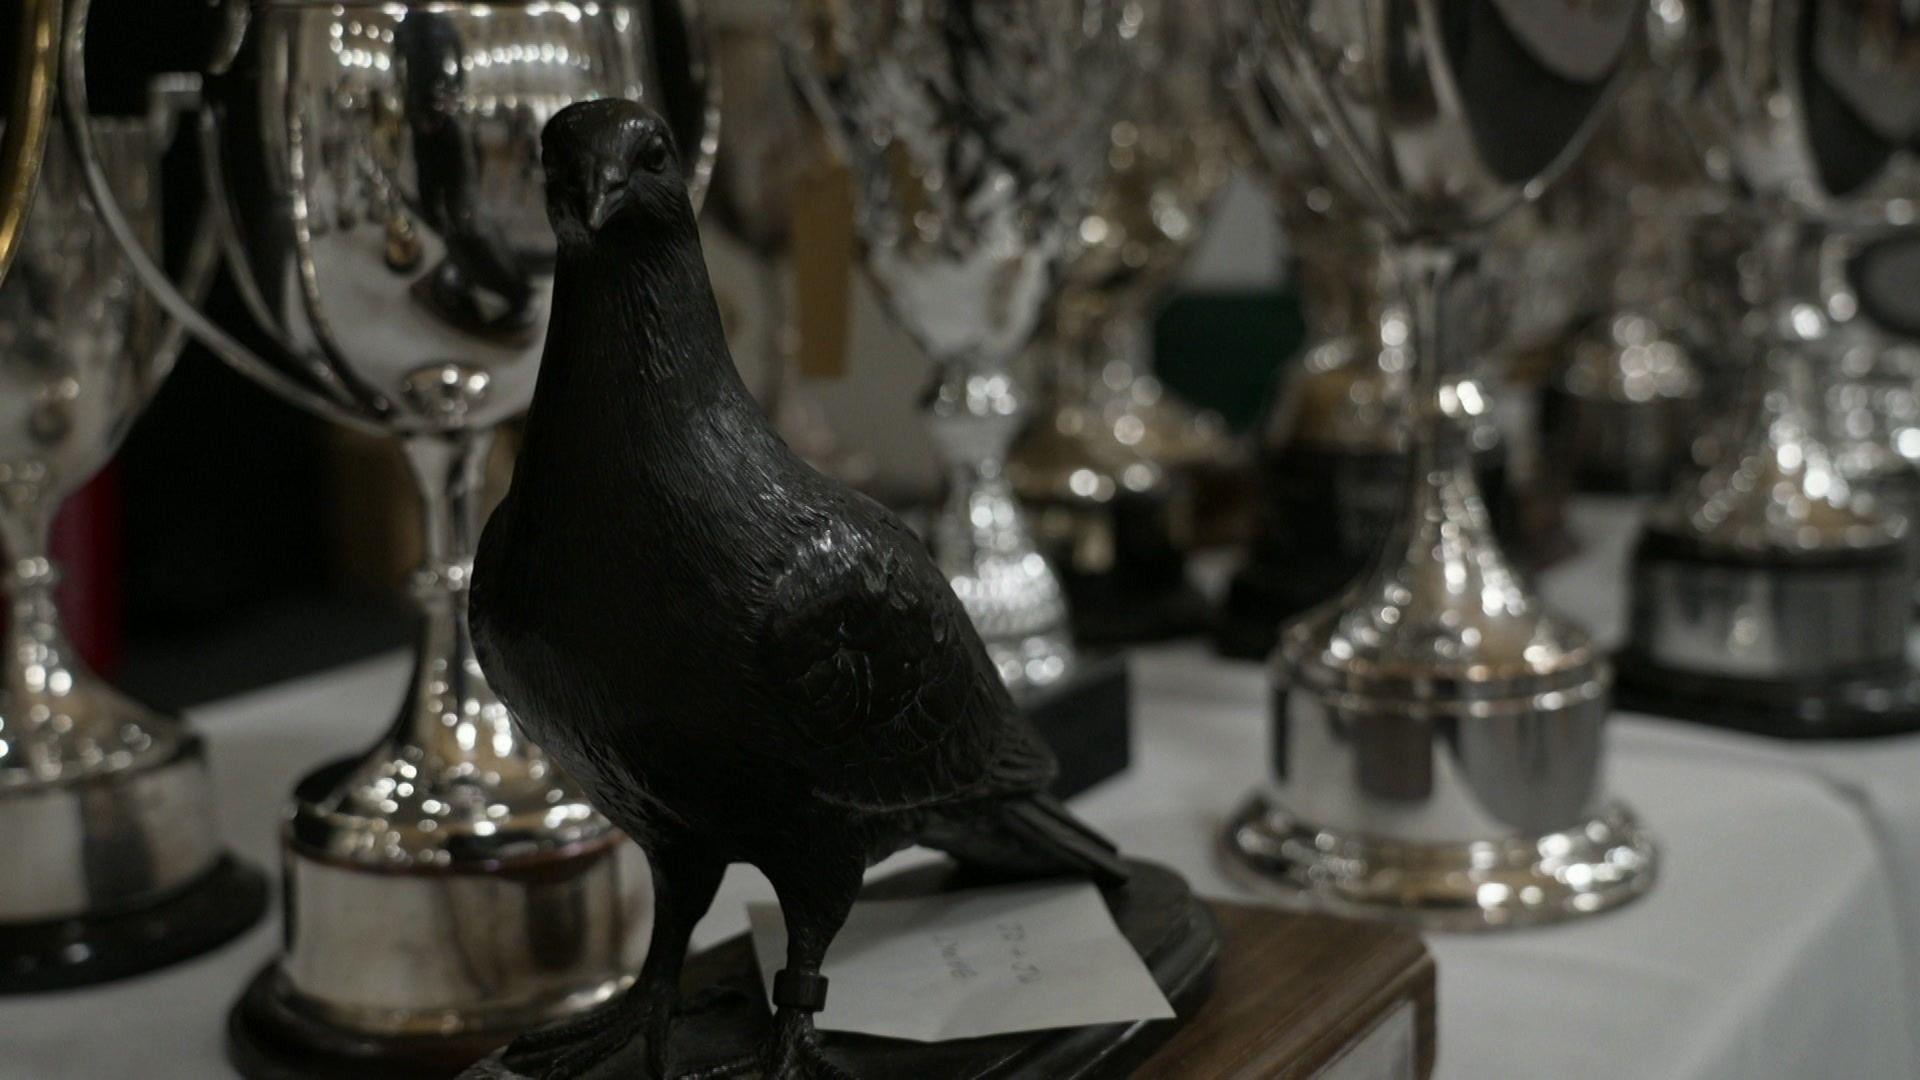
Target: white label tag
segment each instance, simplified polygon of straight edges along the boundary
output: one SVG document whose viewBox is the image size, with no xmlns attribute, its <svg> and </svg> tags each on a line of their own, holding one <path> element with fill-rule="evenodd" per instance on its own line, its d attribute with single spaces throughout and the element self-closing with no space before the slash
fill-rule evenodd
<svg viewBox="0 0 1920 1080">
<path fill-rule="evenodd" d="M 1085 882 L 979 889 L 922 898 L 858 903 L 827 956 L 823 973 L 831 980 L 827 1008 L 815 1019 L 820 1029 L 924 1042 L 980 1037 L 1024 1031 L 1171 1018 L 1175 1013 L 1134 949 L 1119 931 L 1097 889 Z M 786 932 L 776 904 L 750 904 L 748 911 L 755 951 L 769 997 L 775 972 L 785 964 Z"/>
</svg>

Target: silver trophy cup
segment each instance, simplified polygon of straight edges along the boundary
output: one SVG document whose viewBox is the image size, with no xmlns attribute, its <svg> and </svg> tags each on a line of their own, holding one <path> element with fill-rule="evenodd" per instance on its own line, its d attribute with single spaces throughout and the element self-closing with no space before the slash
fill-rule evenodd
<svg viewBox="0 0 1920 1080">
<path fill-rule="evenodd" d="M 890 312 L 936 362 L 940 372 L 926 401 L 929 423 L 947 478 L 947 496 L 931 527 L 932 546 L 1007 684 L 1019 693 L 1067 681 L 1076 665 L 1061 582 L 1037 546 L 1006 473 L 1008 449 L 1029 415 L 1028 397 L 1013 364 L 1035 335 L 1080 221 L 1106 170 L 1109 125 L 1129 63 L 1120 6 L 1103 0 L 948 0 L 944 2 L 800 0 L 795 70 L 854 174 L 866 268 Z"/>
<path fill-rule="evenodd" d="M 1275 653 L 1275 777 L 1227 828 L 1229 861 L 1291 903 L 1462 929 L 1535 923 L 1589 914 L 1637 897 L 1653 881 L 1654 851 L 1630 812 L 1605 796 L 1602 733 L 1608 712 L 1609 666 L 1583 631 L 1546 611 L 1499 549 L 1472 468 L 1472 429 L 1490 405 L 1474 361 L 1489 300 L 1475 272 L 1491 226 L 1539 190 L 1586 138 L 1638 26 L 1638 3 L 1480 0 L 1458 4 L 1284 0 L 1251 0 L 1259 76 L 1315 144 L 1338 185 L 1386 236 L 1387 256 L 1404 292 L 1413 357 L 1411 466 L 1401 520 L 1372 567 L 1345 594 L 1289 624 Z"/>
<path fill-rule="evenodd" d="M 644 939 L 644 885 L 620 835 L 516 728 L 474 659 L 466 611 L 484 457 L 498 426 L 528 406 L 541 353 L 554 271 L 554 239 L 546 221 L 539 136 L 546 119 L 574 101 L 615 95 L 651 101 L 671 116 L 698 189 L 712 161 L 698 34 L 678 3 L 275 3 L 231 3 L 229 29 L 199 113 L 212 215 L 229 273 L 270 350 L 255 354 L 173 291 L 111 205 L 103 207 L 147 285 L 201 341 L 245 373 L 329 419 L 398 441 L 420 487 L 426 557 L 412 579 L 421 619 L 415 674 L 396 721 L 371 749 L 322 766 L 298 784 L 283 829 L 286 951 L 250 985 L 229 1026 L 235 1062 L 252 1075 L 328 1066 L 343 1074 L 454 1072 L 517 1034 L 604 1002 L 629 979 Z M 72 5 L 65 85 L 71 106 L 85 93 L 80 61 L 87 1 Z"/>
<path fill-rule="evenodd" d="M 250 926 L 265 911 L 265 878 L 226 855 L 214 819 L 214 797 L 203 744 L 182 722 L 129 701 L 90 670 L 64 634 L 53 591 L 60 574 L 48 551 L 49 526 L 60 503 L 103 467 L 172 366 L 181 338 L 164 330 L 117 247 L 99 222 L 65 138 L 55 130 L 48 142 L 41 181 L 10 273 L 0 288 L 0 539 L 6 549 L 9 607 L 0 713 L 0 830 L 10 870 L 0 874 L 0 992 L 58 988 L 133 974 L 210 949 Z M 90 124 L 104 175 L 142 236 L 157 237 L 160 206 L 156 175 L 166 135 L 162 121 L 94 119 Z"/>
<path fill-rule="evenodd" d="M 1633 563 L 1630 639 L 1620 658 L 1622 689 L 1638 709 L 1792 737 L 1884 733 L 1920 728 L 1920 683 L 1905 653 L 1915 579 L 1906 535 L 1920 524 L 1905 519 L 1899 486 L 1873 485 L 1845 466 L 1829 423 L 1841 360 L 1857 341 L 1859 297 L 1849 278 L 1856 251 L 1910 218 L 1920 187 L 1920 24 L 1908 6 L 1871 0 L 1705 0 L 1673 6 L 1679 21 L 1669 45 L 1675 99 L 1707 162 L 1737 191 L 1747 244 L 1722 274 L 1727 338 L 1750 359 L 1751 387 L 1725 450 L 1702 476 L 1685 484 L 1651 514 Z"/>
</svg>

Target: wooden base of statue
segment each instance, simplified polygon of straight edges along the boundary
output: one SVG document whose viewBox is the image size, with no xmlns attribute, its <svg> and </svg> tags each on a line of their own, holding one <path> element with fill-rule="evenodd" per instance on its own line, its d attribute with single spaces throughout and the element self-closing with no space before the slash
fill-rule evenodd
<svg viewBox="0 0 1920 1080">
<path fill-rule="evenodd" d="M 1105 895 L 1118 926 L 1138 951 L 1179 1015 L 1172 1020 L 1063 1029 L 934 1043 L 923 1043 L 829 1032 L 822 1036 L 829 1059 L 861 1080 L 1010 1080 L 1016 1076 L 1074 1080 L 1127 1076 L 1200 1013 L 1210 993 L 1220 948 L 1219 926 L 1212 912 L 1192 895 L 1183 878 L 1159 866 L 1135 862 L 1132 882 Z M 675 1073 L 694 1072 L 730 1061 L 762 1044 L 771 1031 L 771 1019 L 749 939 L 743 935 L 690 959 L 684 980 L 686 997 L 707 1003 L 677 1021 L 670 1058 Z M 863 895 L 871 898 L 912 896 L 966 883 L 944 865 L 897 876 L 870 886 Z M 644 1043 L 636 1039 L 620 1052 L 590 1068 L 579 1080 L 616 1080 L 646 1075 Z M 511 1047 L 466 1072 L 464 1080 L 541 1080 L 514 1070 L 515 1050 Z"/>
<path fill-rule="evenodd" d="M 982 1080 L 1023 1077 L 1057 1080 L 1106 1080 L 1127 1077 L 1179 1080 L 1249 1080 L 1308 1076 L 1355 1080 L 1418 1080 L 1430 1076 L 1435 1058 L 1435 966 L 1417 934 L 1399 927 L 1194 899 L 1181 877 L 1159 866 L 1135 863 L 1135 880 L 1107 895 L 1117 923 L 1139 950 L 1178 1013 L 1176 1020 L 1049 1031 L 931 1044 L 827 1033 L 829 1058 L 862 1080 Z M 684 979 L 687 996 L 708 1004 L 681 1019 L 675 1033 L 672 1068 L 684 1073 L 735 1057 L 767 1034 L 769 1017 L 749 940 L 743 935 L 691 959 Z M 950 880 L 945 871 L 913 872 L 870 886 L 869 897 L 915 895 Z M 636 1042 L 586 1073 L 584 1080 L 644 1076 L 644 1047 Z M 512 1047 L 466 1072 L 464 1080 L 541 1080 L 512 1069 Z"/>
</svg>

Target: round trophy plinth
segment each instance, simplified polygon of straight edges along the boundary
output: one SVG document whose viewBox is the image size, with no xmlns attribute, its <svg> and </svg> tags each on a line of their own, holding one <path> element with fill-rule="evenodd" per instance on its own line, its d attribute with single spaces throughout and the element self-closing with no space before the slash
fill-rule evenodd
<svg viewBox="0 0 1920 1080">
<path fill-rule="evenodd" d="M 1789 738 L 1855 737 L 1920 731 L 1920 677 L 1905 656 L 1911 609 L 1912 573 L 1905 546 L 1897 537 L 1858 547 L 1799 552 L 1748 551 L 1710 546 L 1696 537 L 1652 526 L 1634 553 L 1630 642 L 1618 658 L 1621 705 L 1626 708 L 1719 726 Z"/>
<path fill-rule="evenodd" d="M 60 744 L 76 753 L 72 761 L 45 763 L 58 778 L 43 782 L 28 779 L 0 787 L 0 835 L 8 838 L 10 860 L 31 870 L 0 879 L 0 994 L 62 989 L 130 976 L 196 956 L 225 943 L 258 921 L 265 909 L 265 879 L 223 852 L 213 818 L 213 800 L 202 741 L 169 719 L 152 714 L 87 679 L 65 700 L 69 717 L 95 739 Z"/>
<path fill-rule="evenodd" d="M 1677 468 L 1687 461 L 1699 414 L 1700 378 L 1682 347 L 1655 336 L 1620 329 L 1626 318 L 1614 319 L 1615 330 L 1603 339 L 1587 337 L 1575 343 L 1573 365 L 1543 391 L 1540 422 L 1548 461 L 1565 470 L 1577 491 L 1609 494 L 1654 494 L 1668 491 Z"/>
<path fill-rule="evenodd" d="M 1601 733 L 1608 714 L 1608 672 L 1603 662 L 1582 659 L 1552 673 L 1488 682 L 1457 678 L 1397 685 L 1319 666 L 1290 640 L 1282 647 L 1282 685 L 1275 706 L 1275 780 L 1234 816 L 1223 839 L 1234 872 L 1298 908 L 1407 923 L 1434 930 L 1471 930 L 1545 924 L 1604 911 L 1638 897 L 1654 883 L 1656 850 L 1627 808 L 1603 799 Z"/>
<path fill-rule="evenodd" d="M 1067 596 L 1076 641 L 1086 646 L 1108 646 L 1159 640 L 1200 632 L 1211 620 L 1211 606 L 1188 577 L 1186 557 L 1178 541 L 1187 531 L 1186 493 L 1176 484 L 1159 490 L 1112 493 L 1107 499 L 1029 499 L 1037 542 L 1053 562 Z"/>
<path fill-rule="evenodd" d="M 1348 916 L 1408 923 L 1429 930 L 1464 931 L 1547 924 L 1616 907 L 1642 894 L 1653 884 L 1655 847 L 1628 810 L 1615 804 L 1587 822 L 1545 834 L 1448 843 L 1409 844 L 1331 830 L 1297 818 L 1273 795 L 1259 792 L 1236 814 L 1226 830 L 1225 843 L 1239 877 L 1294 907 Z"/>
<path fill-rule="evenodd" d="M 423 844 L 431 818 L 404 825 L 363 817 L 340 799 L 367 764 L 357 759 L 328 764 L 296 788 L 294 812 L 283 837 L 287 939 L 285 954 L 255 977 L 229 1016 L 229 1052 L 234 1065 L 247 1077 L 448 1077 L 527 1030 L 577 1015 L 613 997 L 630 982 L 645 942 L 639 855 L 622 834 L 583 805 L 556 804 L 550 813 L 569 819 L 561 826 L 530 832 L 518 806 L 499 816 L 505 824 L 492 833 L 470 822 L 449 824 L 443 835 Z"/>
</svg>

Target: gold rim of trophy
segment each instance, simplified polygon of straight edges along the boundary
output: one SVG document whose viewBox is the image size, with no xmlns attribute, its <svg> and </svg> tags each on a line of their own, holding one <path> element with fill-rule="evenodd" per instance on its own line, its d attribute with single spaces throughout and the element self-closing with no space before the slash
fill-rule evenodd
<svg viewBox="0 0 1920 1080">
<path fill-rule="evenodd" d="M 40 170 L 50 115 L 55 77 L 60 0 L 23 0 L 16 81 L 8 98 L 4 136 L 0 138 L 0 279 L 4 278 L 13 260 Z"/>
</svg>

